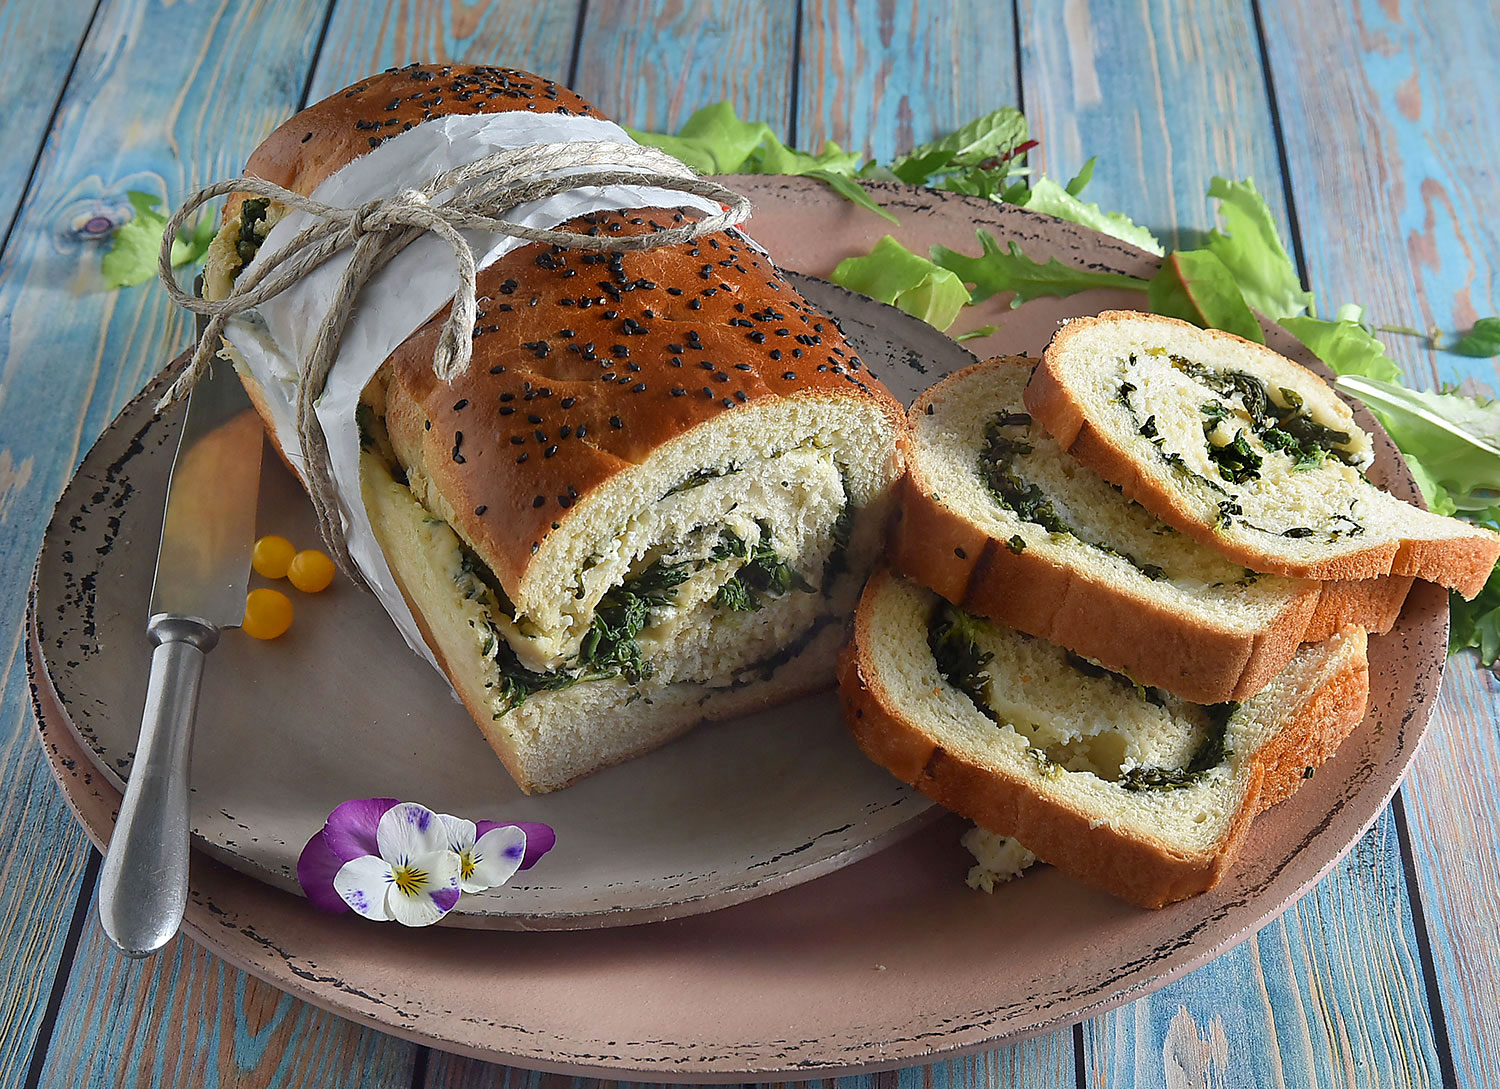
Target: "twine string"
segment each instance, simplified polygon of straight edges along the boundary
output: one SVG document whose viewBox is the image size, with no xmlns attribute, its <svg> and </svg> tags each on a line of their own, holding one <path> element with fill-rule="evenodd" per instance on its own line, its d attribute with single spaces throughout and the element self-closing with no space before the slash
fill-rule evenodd
<svg viewBox="0 0 1500 1089">
<path fill-rule="evenodd" d="M 678 160 L 656 149 L 607 141 L 583 141 L 531 145 L 498 151 L 437 174 L 418 186 L 350 208 L 328 204 L 254 176 L 228 179 L 203 188 L 180 207 L 165 227 L 157 273 L 175 304 L 210 319 L 189 364 L 158 403 L 158 411 L 187 395 L 212 363 L 228 321 L 279 295 L 347 248 L 353 251 L 306 357 L 298 361 L 296 426 L 306 467 L 304 474 L 323 539 L 342 572 L 364 586 L 345 538 L 326 437 L 316 415 L 316 404 L 326 385 L 361 288 L 408 245 L 427 234 L 436 235 L 451 248 L 459 282 L 432 359 L 433 373 L 445 383 L 469 370 L 477 311 L 476 258 L 462 231 L 483 231 L 531 242 L 597 252 L 631 252 L 684 243 L 743 222 L 752 211 L 747 198 L 696 174 Z M 231 193 L 251 194 L 309 214 L 313 220 L 274 252 L 261 254 L 238 277 L 225 298 L 210 300 L 191 295 L 176 282 L 171 263 L 171 242 L 200 206 Z M 650 186 L 707 198 L 722 206 L 719 212 L 672 227 L 624 237 L 526 226 L 504 217 L 522 205 L 581 188 L 617 185 Z"/>
</svg>

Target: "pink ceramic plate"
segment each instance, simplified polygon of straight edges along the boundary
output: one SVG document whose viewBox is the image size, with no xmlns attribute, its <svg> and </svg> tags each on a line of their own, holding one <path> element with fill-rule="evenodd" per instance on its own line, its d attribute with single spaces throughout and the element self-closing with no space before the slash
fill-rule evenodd
<svg viewBox="0 0 1500 1089">
<path fill-rule="evenodd" d="M 770 897 L 696 917 L 618 929 L 563 933 L 412 932 L 317 914 L 298 898 L 196 855 L 186 928 L 209 949 L 286 989 L 365 1023 L 444 1049 L 533 1068 L 606 1076 L 637 1073 L 664 1080 L 707 1081 L 843 1073 L 911 1064 L 1044 1030 L 1100 1012 L 1172 980 L 1245 938 L 1292 903 L 1349 849 L 1390 798 L 1416 749 L 1437 692 L 1446 648 L 1446 594 L 1419 583 L 1393 633 L 1371 641 L 1371 712 L 1331 763 L 1293 798 L 1257 820 L 1235 871 L 1214 892 L 1154 913 L 1130 908 L 1044 868 L 988 897 L 966 889 L 958 822 L 948 818 L 840 872 Z M 1120 243 L 1045 217 L 934 192 L 878 185 L 873 191 L 903 219 L 896 236 L 917 249 L 938 242 L 972 251 L 975 225 L 1022 243 L 1028 254 L 1127 273 L 1150 273 L 1154 260 Z M 890 225 L 839 200 L 816 183 L 775 178 L 734 179 L 759 207 L 751 230 L 785 266 L 825 277 L 841 256 L 866 251 Z M 54 686 L 37 636 L 57 609 L 93 607 L 96 587 L 72 586 L 56 601 L 34 590 L 29 658 L 36 668 L 35 702 L 42 741 L 70 804 L 97 843 L 107 838 L 119 794 L 66 725 L 69 711 Z M 983 352 L 1041 350 L 1057 318 L 1140 302 L 1139 296 L 1094 293 L 1007 309 L 995 301 L 964 316 L 969 326 L 997 323 L 1001 331 L 976 345 Z M 1375 478 L 1401 496 L 1417 495 L 1404 465 L 1367 413 L 1360 422 L 1378 436 Z M 1296 359 L 1311 357 L 1274 327 L 1269 342 Z"/>
</svg>

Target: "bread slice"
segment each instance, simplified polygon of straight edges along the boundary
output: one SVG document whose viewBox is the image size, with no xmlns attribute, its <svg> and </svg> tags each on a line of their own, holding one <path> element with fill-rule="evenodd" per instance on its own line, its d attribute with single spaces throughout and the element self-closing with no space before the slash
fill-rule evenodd
<svg viewBox="0 0 1500 1089">
<path fill-rule="evenodd" d="M 1323 639 L 1350 623 L 1371 631 L 1389 630 L 1412 580 L 1395 577 L 1334 584 L 1257 574 L 1169 527 L 1075 460 L 1024 411 L 1023 392 L 1037 360 L 1002 356 L 951 375 L 922 395 L 910 411 L 907 459 L 891 553 L 892 566 L 968 611 L 1069 648 L 1145 685 L 1159 686 L 1185 699 L 1205 704 L 1246 698 L 1262 688 L 1288 664 L 1300 643 Z"/>
<path fill-rule="evenodd" d="M 1321 644 L 1304 647 L 1264 690 L 1241 704 L 1193 705 L 1107 673 L 1051 644 L 970 616 L 901 577 L 879 570 L 868 583 L 857 610 L 855 636 L 840 658 L 840 691 L 845 720 L 864 752 L 902 780 L 988 830 L 1017 840 L 1042 860 L 1141 907 L 1158 907 L 1213 888 L 1233 862 L 1255 814 L 1292 794 L 1362 719 L 1368 694 L 1366 636 L 1350 627 Z"/>
<path fill-rule="evenodd" d="M 1395 573 L 1433 581 L 1471 598 L 1481 589 L 1500 554 L 1500 534 L 1421 510 L 1371 485 L 1363 474 L 1373 460 L 1371 437 L 1356 425 L 1349 407 L 1318 376 L 1260 344 L 1167 318 L 1133 312 L 1109 312 L 1066 323 L 1057 331 L 1024 395 L 1030 414 L 1070 452 L 1164 521 L 1253 570 L 1320 579 L 1360 579 Z"/>
</svg>

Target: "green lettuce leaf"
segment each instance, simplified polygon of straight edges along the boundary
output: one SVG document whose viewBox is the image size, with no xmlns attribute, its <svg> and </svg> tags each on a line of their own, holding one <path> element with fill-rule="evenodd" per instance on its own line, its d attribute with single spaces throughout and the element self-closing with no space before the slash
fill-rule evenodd
<svg viewBox="0 0 1500 1089">
<path fill-rule="evenodd" d="M 1148 286 L 1144 280 L 1120 274 L 1096 272 L 1062 264 L 1054 258 L 1043 265 L 1026 256 L 1015 241 L 1011 241 L 1004 251 L 989 232 L 980 229 L 977 233 L 982 249 L 980 256 L 971 257 L 942 246 L 934 246 L 931 251 L 932 260 L 938 265 L 955 273 L 966 284 L 972 284 L 971 300 L 976 303 L 1002 292 L 1015 292 L 1010 306 L 1016 307 L 1032 299 L 1045 296 L 1064 297 L 1092 288 L 1120 288 L 1142 291 Z"/>
<path fill-rule="evenodd" d="M 890 236 L 884 236 L 869 255 L 845 259 L 839 263 L 832 276 L 834 282 L 851 290 L 896 306 L 943 331 L 950 326 L 969 299 L 969 295 L 957 275 L 910 251 Z"/>
<path fill-rule="evenodd" d="M 1399 382 L 1402 376 L 1400 369 L 1386 354 L 1384 344 L 1357 321 L 1347 319 L 1331 321 L 1309 317 L 1286 317 L 1278 322 L 1295 336 L 1336 373 L 1342 375 L 1359 375 L 1385 382 Z"/>
<path fill-rule="evenodd" d="M 1041 177 L 1030 186 L 1029 197 L 1021 204 L 1029 210 L 1055 216 L 1119 239 L 1158 256 L 1164 253 L 1161 243 L 1149 230 L 1136 224 L 1123 214 L 1103 212 L 1097 204 L 1083 202 L 1070 188 L 1079 180 L 1074 178 L 1066 188 L 1049 178 Z"/>
<path fill-rule="evenodd" d="M 1477 320 L 1469 332 L 1449 349 L 1460 354 L 1477 357 L 1488 357 L 1500 355 L 1500 317 L 1485 317 Z"/>
<path fill-rule="evenodd" d="M 1075 197 L 1081 197 L 1083 191 L 1091 181 L 1097 161 L 1097 156 L 1088 159 L 1079 171 L 1067 184 L 1065 188 L 1069 195 Z"/>
<path fill-rule="evenodd" d="M 1269 208 L 1250 179 L 1235 182 L 1214 176 L 1207 195 L 1220 200 L 1219 210 L 1228 234 L 1215 229 L 1209 232 L 1206 245 L 1231 273 L 1246 303 L 1251 307 L 1275 319 L 1304 314 L 1312 308 L 1312 293 L 1303 290 L 1296 268 L 1286 251 Z"/>
<path fill-rule="evenodd" d="M 820 180 L 851 201 L 893 222 L 898 222 L 853 179 L 859 172 L 858 152 L 846 152 L 830 140 L 819 155 L 787 147 L 766 123 L 740 120 L 729 102 L 721 102 L 694 112 L 676 136 L 627 128 L 627 132 L 639 143 L 665 150 L 702 174 L 758 173 L 808 176 Z"/>
<path fill-rule="evenodd" d="M 130 191 L 127 195 L 134 212 L 133 218 L 116 229 L 112 237 L 111 248 L 102 256 L 101 267 L 106 286 L 112 289 L 144 283 L 156 275 L 158 254 L 169 217 L 156 209 L 160 199 L 145 192 Z M 179 233 L 171 247 L 171 264 L 175 267 L 198 261 L 206 252 L 214 233 L 212 216 L 201 216 L 190 233 Z"/>
<path fill-rule="evenodd" d="M 1160 269 L 1150 282 L 1148 296 L 1151 310 L 1155 313 L 1188 321 L 1201 327 L 1225 330 L 1258 343 L 1264 343 L 1264 334 L 1240 291 L 1232 273 L 1214 253 L 1205 249 L 1172 252 L 1163 262 Z"/>
<path fill-rule="evenodd" d="M 1471 601 L 1465 601 L 1457 592 L 1450 592 L 1450 629 L 1449 654 L 1471 648 L 1477 650 L 1483 666 L 1492 667 L 1500 656 L 1500 566 L 1497 566 L 1478 595 Z M 1500 507 L 1492 507 L 1474 515 L 1471 520 L 1495 530 L 1500 530 Z"/>
<path fill-rule="evenodd" d="M 1336 383 L 1370 406 L 1408 460 L 1417 459 L 1428 483 L 1423 488 L 1425 495 L 1433 484 L 1440 487 L 1448 505 L 1460 512 L 1481 512 L 1500 502 L 1500 401 L 1482 400 L 1456 393 L 1424 392 L 1358 375 L 1344 375 Z"/>
<path fill-rule="evenodd" d="M 888 167 L 898 180 L 915 185 L 929 184 L 938 175 L 982 169 L 990 160 L 1009 160 L 1029 139 L 1028 124 L 1020 111 L 1007 106 L 977 118 L 941 139 L 920 145 L 895 159 Z"/>
</svg>

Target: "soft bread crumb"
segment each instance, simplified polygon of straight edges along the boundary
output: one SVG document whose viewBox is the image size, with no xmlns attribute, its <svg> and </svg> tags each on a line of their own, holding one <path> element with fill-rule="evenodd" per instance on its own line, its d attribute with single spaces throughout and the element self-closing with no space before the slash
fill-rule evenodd
<svg viewBox="0 0 1500 1089">
<path fill-rule="evenodd" d="M 961 838 L 961 844 L 974 856 L 976 863 L 968 872 L 966 882 L 970 888 L 992 894 L 995 885 L 1005 883 L 1017 877 L 1037 861 L 1036 856 L 1016 840 L 998 835 L 976 825 L 968 830 Z"/>
</svg>

